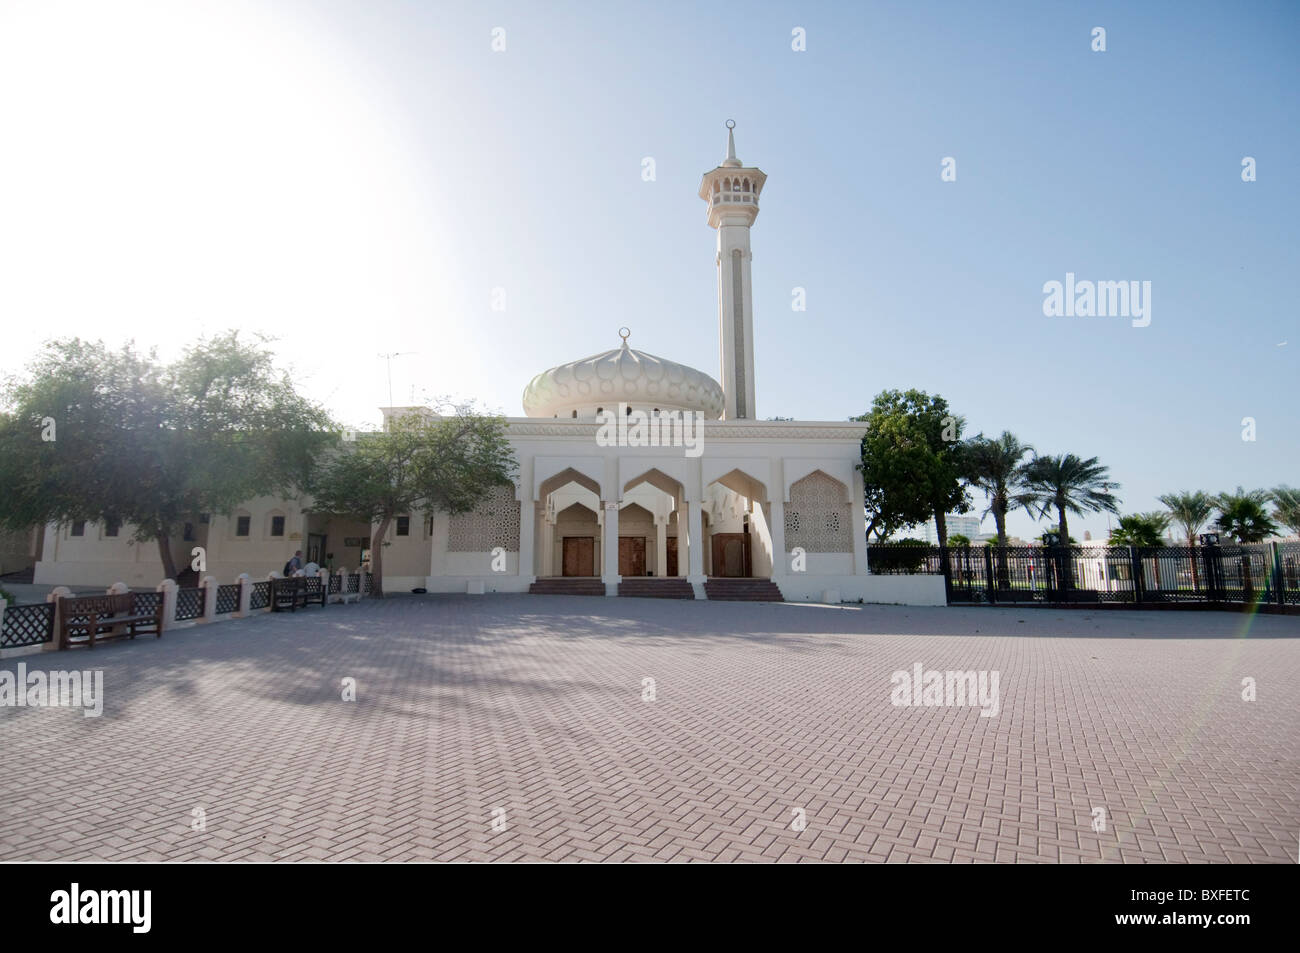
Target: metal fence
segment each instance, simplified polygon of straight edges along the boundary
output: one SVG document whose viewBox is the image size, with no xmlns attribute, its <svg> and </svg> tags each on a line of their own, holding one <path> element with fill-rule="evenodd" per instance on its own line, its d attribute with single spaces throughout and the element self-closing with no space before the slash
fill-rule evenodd
<svg viewBox="0 0 1300 953">
<path fill-rule="evenodd" d="M 868 546 L 868 570 L 874 574 L 923 574 L 944 575 L 949 604 L 1123 604 L 1149 606 L 1202 605 L 1254 605 L 1281 610 L 1300 604 L 1300 541 L 1191 547 L 1064 546 L 1052 547 L 942 547 L 907 544 L 876 544 Z"/>
<path fill-rule="evenodd" d="M 0 648 L 8 649 L 47 643 L 53 641 L 53 629 L 55 606 L 51 603 L 8 606 L 4 611 L 2 628 L 0 628 Z"/>
<path fill-rule="evenodd" d="M 175 617 L 177 621 L 182 621 L 201 617 L 203 613 L 204 591 L 195 587 L 184 587 L 177 590 L 176 612 Z"/>
<path fill-rule="evenodd" d="M 268 607 L 270 603 L 270 598 L 271 584 L 268 580 L 264 582 L 258 582 L 253 584 L 250 596 L 250 610 L 264 609 Z"/>
<path fill-rule="evenodd" d="M 219 585 L 217 589 L 215 612 L 218 615 L 233 613 L 239 610 L 240 591 L 241 585 L 237 584 Z"/>
</svg>

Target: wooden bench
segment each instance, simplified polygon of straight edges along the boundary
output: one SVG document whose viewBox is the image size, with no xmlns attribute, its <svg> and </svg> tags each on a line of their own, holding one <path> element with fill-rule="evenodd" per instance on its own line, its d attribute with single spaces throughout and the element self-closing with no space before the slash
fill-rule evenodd
<svg viewBox="0 0 1300 953">
<path fill-rule="evenodd" d="M 295 576 L 271 580 L 270 605 L 273 612 L 286 611 L 296 612 L 296 608 L 318 603 L 323 607 L 327 604 L 328 584 L 320 584 L 318 592 L 308 592 L 308 578 L 304 576 Z"/>
<path fill-rule="evenodd" d="M 159 596 L 157 607 L 148 611 L 137 609 L 134 593 L 110 595 L 61 597 L 58 602 L 60 625 L 58 648 L 68 648 L 74 645 L 84 645 L 93 650 L 96 642 L 127 637 L 134 639 L 138 632 L 153 632 L 160 639 L 163 627 L 163 599 Z M 82 636 L 74 641 L 73 634 Z"/>
</svg>

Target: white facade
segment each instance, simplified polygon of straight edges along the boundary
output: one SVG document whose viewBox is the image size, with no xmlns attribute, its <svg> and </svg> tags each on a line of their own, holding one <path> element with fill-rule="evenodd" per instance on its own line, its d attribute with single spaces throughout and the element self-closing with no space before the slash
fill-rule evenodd
<svg viewBox="0 0 1300 953">
<path fill-rule="evenodd" d="M 766 175 L 737 161 L 729 123 L 727 159 L 704 177 L 699 194 L 709 203 L 708 222 L 717 230 L 718 304 L 722 385 L 697 370 L 630 348 L 626 333 L 621 347 L 544 371 L 529 383 L 522 398 L 527 417 L 507 418 L 506 433 L 519 465 L 517 485 L 492 495 L 470 514 L 412 513 L 382 541 L 385 591 L 423 588 L 435 592 L 526 592 L 537 580 L 574 576 L 615 596 L 624 576 L 681 577 L 699 599 L 709 577 L 754 577 L 775 581 L 786 599 L 944 605 L 944 580 L 935 576 L 871 576 L 867 566 L 860 445 L 865 423 L 761 421 L 755 419 L 754 350 L 749 235 Z M 208 572 L 221 580 L 279 570 L 296 548 L 333 552 L 332 567 L 356 568 L 362 554 L 342 542 L 371 536 L 372 528 L 311 514 L 309 502 L 262 500 L 246 506 L 250 535 L 234 535 L 230 517 L 216 516 L 206 529 Z M 49 528 L 36 582 L 152 585 L 162 578 L 155 545 L 69 536 L 67 527 Z M 431 415 L 426 407 L 383 408 L 385 423 L 404 414 Z M 178 565 L 188 562 L 192 540 L 174 542 Z M 276 514 L 295 536 L 274 535 Z M 612 439 L 614 421 L 632 425 Z M 659 439 L 644 440 L 646 426 Z"/>
</svg>

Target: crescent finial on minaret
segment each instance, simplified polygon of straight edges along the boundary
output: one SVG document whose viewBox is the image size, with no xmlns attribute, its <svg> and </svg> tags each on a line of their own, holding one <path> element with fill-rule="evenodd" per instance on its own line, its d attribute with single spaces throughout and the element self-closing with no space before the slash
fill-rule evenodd
<svg viewBox="0 0 1300 953">
<path fill-rule="evenodd" d="M 737 159 L 734 138 L 734 134 L 735 120 L 727 119 L 726 124 L 728 131 L 727 157 L 721 165 L 721 167 L 736 168 L 742 167 L 742 163 Z"/>
</svg>

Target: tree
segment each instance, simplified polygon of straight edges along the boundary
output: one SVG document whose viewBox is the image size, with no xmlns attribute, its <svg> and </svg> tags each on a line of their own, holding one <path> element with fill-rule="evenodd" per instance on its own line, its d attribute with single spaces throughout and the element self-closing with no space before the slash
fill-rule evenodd
<svg viewBox="0 0 1300 953">
<path fill-rule="evenodd" d="M 1245 491 L 1239 485 L 1235 492 L 1224 492 L 1215 496 L 1215 505 L 1219 512 L 1215 525 L 1221 533 L 1231 537 L 1239 543 L 1250 543 L 1259 542 L 1277 533 L 1278 529 L 1264 508 L 1270 497 L 1266 490 Z"/>
<path fill-rule="evenodd" d="M 1169 509 L 1171 520 L 1177 524 L 1184 534 L 1189 546 L 1195 546 L 1201 529 L 1210 518 L 1214 510 L 1214 501 L 1209 495 L 1201 491 L 1180 491 L 1163 495 L 1158 498 L 1160 502 Z"/>
<path fill-rule="evenodd" d="M 947 546 L 946 513 L 968 511 L 971 507 L 962 482 L 961 431 L 965 420 L 952 414 L 945 399 L 912 389 L 905 392 L 888 389 L 875 397 L 871 411 L 855 419 L 869 424 L 862 442 L 862 462 L 858 468 L 863 472 L 866 505 L 869 515 L 867 531 L 882 539 L 903 526 L 919 524 L 934 516 L 940 546 Z"/>
<path fill-rule="evenodd" d="M 1045 517 L 1055 508 L 1058 519 L 1058 531 L 1062 542 L 1069 539 L 1067 513 L 1081 514 L 1105 511 L 1118 515 L 1118 498 L 1110 491 L 1119 488 L 1120 484 L 1110 481 L 1108 468 L 1099 464 L 1097 457 L 1084 460 L 1071 453 L 1062 455 L 1037 457 L 1023 468 L 1023 477 L 1029 504 L 1038 508 L 1040 516 Z"/>
<path fill-rule="evenodd" d="M 177 577 L 170 541 L 184 523 L 207 513 L 230 513 L 237 504 L 260 495 L 296 493 L 306 482 L 316 458 L 334 439 L 334 425 L 324 410 L 297 394 L 287 373 L 277 369 L 264 341 L 249 342 L 233 331 L 194 344 L 172 365 L 160 365 L 154 353 L 140 354 L 131 343 L 114 352 L 101 343 L 72 339 L 50 342 L 29 367 L 26 377 L 8 384 L 0 430 L 0 525 L 16 529 L 47 522 L 100 521 L 131 525 L 136 542 L 156 541 L 165 576 Z"/>
<path fill-rule="evenodd" d="M 312 487 L 314 508 L 321 512 L 364 520 L 376 525 L 371 549 L 376 595 L 383 596 L 383 541 L 391 522 L 399 515 L 440 510 L 454 514 L 471 511 L 494 486 L 512 484 L 517 467 L 501 418 L 477 414 L 471 405 L 459 405 L 451 416 L 428 417 L 412 414 L 391 420 L 386 431 L 359 435 L 325 463 Z"/>
<path fill-rule="evenodd" d="M 1110 482 L 1108 468 L 1099 464 L 1096 457 L 1084 460 L 1071 453 L 1054 456 L 1041 456 L 1026 464 L 1022 472 L 1025 490 L 1031 506 L 1038 506 L 1040 516 L 1046 516 L 1055 508 L 1057 515 L 1060 546 L 1070 544 L 1067 514 L 1106 511 L 1118 514 L 1118 500 L 1110 491 L 1118 488 L 1119 484 Z M 1062 549 L 1057 557 L 1057 571 L 1061 589 L 1073 588 L 1073 562 Z"/>
<path fill-rule="evenodd" d="M 1021 489 L 1023 485 L 1023 457 L 1034 452 L 1033 447 L 1021 443 L 1014 434 L 1005 431 L 997 438 L 987 438 L 982 433 L 967 441 L 964 448 L 964 472 L 970 484 L 985 493 L 990 502 L 984 513 L 994 515 L 998 546 L 1007 546 L 1006 517 L 1009 509 L 1032 506 L 1031 497 Z"/>
<path fill-rule="evenodd" d="M 1170 515 L 1159 512 L 1150 512 L 1121 516 L 1115 529 L 1111 531 L 1109 542 L 1113 545 L 1144 547 L 1158 547 L 1164 545 L 1164 534 L 1170 523 Z"/>
<path fill-rule="evenodd" d="M 1283 485 L 1273 489 L 1269 494 L 1276 508 L 1273 514 L 1273 520 L 1291 531 L 1295 535 L 1300 535 L 1300 489 L 1296 489 Z"/>
<path fill-rule="evenodd" d="M 971 539 L 963 534 L 953 534 L 948 537 L 948 546 L 955 548 L 969 548 L 971 545 Z"/>
</svg>

